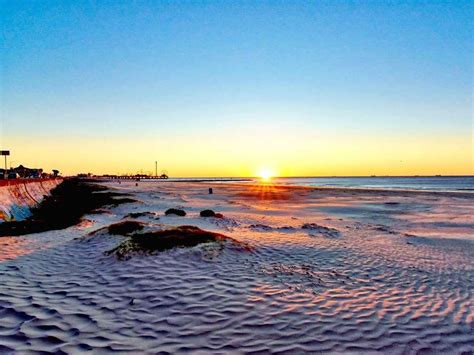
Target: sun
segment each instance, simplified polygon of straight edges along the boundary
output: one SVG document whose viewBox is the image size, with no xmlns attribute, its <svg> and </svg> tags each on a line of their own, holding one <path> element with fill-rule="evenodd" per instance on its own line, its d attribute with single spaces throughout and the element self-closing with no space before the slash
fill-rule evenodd
<svg viewBox="0 0 474 355">
<path fill-rule="evenodd" d="M 272 169 L 266 168 L 261 168 L 258 173 L 258 177 L 263 181 L 265 182 L 269 182 L 275 175 L 275 173 Z"/>
</svg>

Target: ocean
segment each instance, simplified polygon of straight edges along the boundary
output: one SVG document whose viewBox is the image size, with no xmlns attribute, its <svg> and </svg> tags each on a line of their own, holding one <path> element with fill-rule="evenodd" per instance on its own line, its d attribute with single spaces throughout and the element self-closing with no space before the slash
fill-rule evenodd
<svg viewBox="0 0 474 355">
<path fill-rule="evenodd" d="M 272 179 L 273 183 L 279 185 L 310 186 L 323 187 L 369 188 L 388 189 L 413 190 L 436 191 L 457 192 L 461 191 L 474 193 L 474 176 L 437 176 L 435 177 L 312 177 L 290 178 L 276 178 Z"/>
<path fill-rule="evenodd" d="M 474 193 L 474 176 L 427 176 L 405 177 L 377 177 L 277 177 L 271 179 L 271 183 L 278 185 L 300 186 L 323 187 L 356 188 L 367 188 L 397 190 L 419 190 L 426 191 L 455 192 Z M 158 181 L 162 182 L 166 181 L 173 182 L 204 182 L 227 183 L 257 183 L 261 180 L 258 178 L 242 178 L 236 177 L 234 178 L 172 178 L 165 180 L 148 179 L 143 181 Z"/>
</svg>

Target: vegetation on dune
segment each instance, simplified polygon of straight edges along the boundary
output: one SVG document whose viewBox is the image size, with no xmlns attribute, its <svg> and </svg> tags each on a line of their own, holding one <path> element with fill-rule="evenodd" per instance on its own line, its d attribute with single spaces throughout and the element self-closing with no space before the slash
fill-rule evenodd
<svg viewBox="0 0 474 355">
<path fill-rule="evenodd" d="M 108 233 L 112 235 L 122 235 L 124 236 L 129 234 L 135 232 L 142 230 L 144 228 L 144 224 L 140 222 L 134 221 L 122 221 L 124 222 L 119 222 L 108 226 Z"/>
<path fill-rule="evenodd" d="M 242 249 L 246 250 L 250 250 L 248 246 L 222 234 L 203 230 L 194 226 L 186 225 L 157 231 L 134 234 L 115 248 L 107 252 L 106 255 L 114 254 L 120 259 L 128 259 L 133 253 L 140 252 L 150 253 L 156 251 L 163 251 L 178 247 L 193 247 L 200 244 L 215 242 L 221 243 L 230 242 Z"/>
</svg>

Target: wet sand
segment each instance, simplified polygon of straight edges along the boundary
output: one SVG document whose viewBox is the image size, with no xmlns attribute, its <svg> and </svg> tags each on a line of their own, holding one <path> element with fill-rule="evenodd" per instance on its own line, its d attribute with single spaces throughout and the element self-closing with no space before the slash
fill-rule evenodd
<svg viewBox="0 0 474 355">
<path fill-rule="evenodd" d="M 140 182 L 137 188 L 133 182 L 103 183 L 114 192 L 127 193 L 138 202 L 108 208 L 104 214 L 86 215 L 80 224 L 63 230 L 0 239 L 0 351 L 122 351 L 173 352 L 198 351 L 210 353 L 235 352 L 357 352 L 404 353 L 431 352 L 458 353 L 473 351 L 474 221 L 474 195 L 464 194 L 338 189 L 325 189 L 207 183 Z M 224 235 L 251 247 L 245 251 L 226 244 L 209 243 L 148 254 L 136 254 L 122 261 L 107 253 L 128 238 L 107 233 L 106 229 L 90 233 L 128 218 L 143 222 L 146 231 L 159 230 L 170 226 L 191 225 Z M 210 209 L 223 214 L 225 218 L 199 217 L 199 211 Z M 185 209 L 186 217 L 163 214 L 168 208 Z M 214 194 L 208 195 L 208 187 L 213 187 Z M 132 212 L 135 217 L 123 218 Z"/>
</svg>

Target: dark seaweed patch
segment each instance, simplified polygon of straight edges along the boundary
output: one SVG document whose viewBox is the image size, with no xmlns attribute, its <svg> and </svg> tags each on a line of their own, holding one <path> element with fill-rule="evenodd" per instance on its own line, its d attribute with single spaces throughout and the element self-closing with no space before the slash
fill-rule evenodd
<svg viewBox="0 0 474 355">
<path fill-rule="evenodd" d="M 248 246 L 222 234 L 203 230 L 197 227 L 185 225 L 178 227 L 162 230 L 144 233 L 138 233 L 133 235 L 127 240 L 123 242 L 115 248 L 107 252 L 106 255 L 114 254 L 120 259 L 125 259 L 129 258 L 131 254 L 138 252 L 143 252 L 148 253 L 156 251 L 163 251 L 179 247 L 193 247 L 200 244 L 214 242 L 223 243 L 228 241 L 246 250 L 250 250 Z"/>
<path fill-rule="evenodd" d="M 107 191 L 106 187 L 81 181 L 77 179 L 65 179 L 62 183 L 52 190 L 50 195 L 45 198 L 39 205 L 31 210 L 32 214 L 29 218 L 23 221 L 12 221 L 0 223 L 0 237 L 7 236 L 15 236 L 42 232 L 50 230 L 60 230 L 78 224 L 84 215 L 96 212 L 96 214 L 98 209 L 108 205 L 115 206 L 126 203 L 136 202 L 135 200 L 122 196 L 126 195 Z"/>
</svg>

